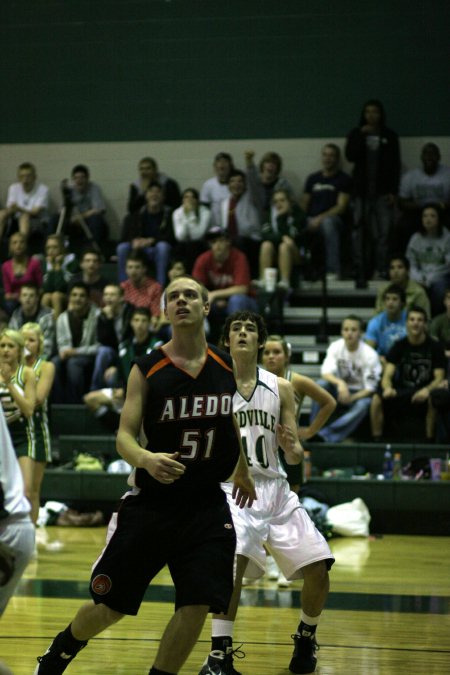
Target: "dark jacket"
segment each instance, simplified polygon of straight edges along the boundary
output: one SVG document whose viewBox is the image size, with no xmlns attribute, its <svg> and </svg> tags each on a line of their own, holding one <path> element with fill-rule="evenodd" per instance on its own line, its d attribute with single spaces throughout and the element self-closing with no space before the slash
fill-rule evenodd
<svg viewBox="0 0 450 675">
<path fill-rule="evenodd" d="M 381 111 L 380 138 L 380 150 L 378 166 L 377 185 L 377 195 L 398 194 L 401 168 L 399 140 L 397 134 L 385 125 L 385 116 L 384 111 L 380 103 L 376 102 Z M 345 155 L 348 161 L 354 163 L 353 176 L 353 191 L 355 196 L 365 197 L 367 188 L 367 156 L 366 135 L 360 129 L 365 124 L 364 109 L 373 101 L 368 101 L 363 108 L 359 126 L 348 133 L 345 149 Z"/>
</svg>

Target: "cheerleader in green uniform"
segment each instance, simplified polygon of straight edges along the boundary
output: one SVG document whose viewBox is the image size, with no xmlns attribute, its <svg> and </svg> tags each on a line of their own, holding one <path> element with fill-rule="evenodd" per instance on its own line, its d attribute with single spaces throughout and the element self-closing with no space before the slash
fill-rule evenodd
<svg viewBox="0 0 450 675">
<path fill-rule="evenodd" d="M 37 521 L 40 503 L 40 490 L 46 463 L 51 461 L 51 442 L 48 419 L 48 398 L 53 384 L 55 373 L 55 368 L 53 363 L 45 361 L 42 357 L 44 335 L 38 323 L 27 323 L 22 326 L 21 331 L 25 345 L 25 364 L 34 371 L 36 379 L 36 405 L 33 415 L 35 442 L 35 452 L 32 464 L 32 477 L 31 494 L 32 514 L 33 522 Z"/>
<path fill-rule="evenodd" d="M 36 379 L 34 371 L 23 363 L 24 345 L 24 339 L 20 332 L 6 328 L 0 334 L 0 402 L 3 408 L 15 451 L 18 458 L 24 481 L 26 497 L 31 501 L 33 468 L 35 451 L 35 442 L 33 414 L 36 400 Z"/>
</svg>

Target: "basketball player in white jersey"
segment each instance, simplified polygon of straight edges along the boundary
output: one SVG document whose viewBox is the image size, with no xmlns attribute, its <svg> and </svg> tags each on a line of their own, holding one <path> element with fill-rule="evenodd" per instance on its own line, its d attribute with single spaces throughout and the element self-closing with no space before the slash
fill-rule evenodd
<svg viewBox="0 0 450 675">
<path fill-rule="evenodd" d="M 227 614 L 214 615 L 212 623 L 212 650 L 199 675 L 241 675 L 233 668 L 233 629 L 239 601 L 243 576 L 255 579 L 264 575 L 267 549 L 288 579 L 304 578 L 300 623 L 294 635 L 294 651 L 288 668 L 294 673 L 313 673 L 316 666 L 316 649 L 315 632 L 329 589 L 328 570 L 335 561 L 326 541 L 317 529 L 300 503 L 297 495 L 291 491 L 278 455 L 278 447 L 281 446 L 288 464 L 299 464 L 303 453 L 297 434 L 293 388 L 289 382 L 257 366 L 258 352 L 264 345 L 267 335 L 267 330 L 261 317 L 253 312 L 241 311 L 230 315 L 225 323 L 222 340 L 224 347 L 229 349 L 234 362 L 237 390 L 233 399 L 233 409 L 240 429 L 243 445 L 258 494 L 258 502 L 250 509 L 234 509 L 231 500 L 232 484 L 221 485 L 227 493 L 237 536 L 235 588 Z"/>
</svg>

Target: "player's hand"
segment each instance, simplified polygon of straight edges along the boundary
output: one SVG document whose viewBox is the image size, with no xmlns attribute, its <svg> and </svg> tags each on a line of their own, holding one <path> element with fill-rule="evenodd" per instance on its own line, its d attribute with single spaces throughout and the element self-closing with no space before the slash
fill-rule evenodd
<svg viewBox="0 0 450 675">
<path fill-rule="evenodd" d="M 297 430 L 292 429 L 289 425 L 283 425 L 277 424 L 277 438 L 279 446 L 281 447 L 285 455 L 286 460 L 288 464 L 297 464 L 302 460 L 303 450 L 298 439 Z"/>
<path fill-rule="evenodd" d="M 232 496 L 236 503 L 240 508 L 244 508 L 246 506 L 251 507 L 253 503 L 257 498 L 256 492 L 253 479 L 248 472 L 245 474 L 235 474 Z"/>
<path fill-rule="evenodd" d="M 168 453 L 149 453 L 148 462 L 147 461 L 144 467 L 153 478 L 164 484 L 171 484 L 178 479 L 184 474 L 186 467 L 176 460 L 181 456 L 178 452 L 170 454 Z"/>
</svg>

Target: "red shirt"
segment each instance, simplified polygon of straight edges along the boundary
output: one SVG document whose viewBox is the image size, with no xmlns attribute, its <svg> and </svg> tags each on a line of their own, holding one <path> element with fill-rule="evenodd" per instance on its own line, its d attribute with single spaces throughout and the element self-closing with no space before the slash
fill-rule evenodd
<svg viewBox="0 0 450 675">
<path fill-rule="evenodd" d="M 235 285 L 242 285 L 249 286 L 251 281 L 249 266 L 245 255 L 239 250 L 232 247 L 228 258 L 222 263 L 217 263 L 213 257 L 212 251 L 208 251 L 202 254 L 196 259 L 192 273 L 192 276 L 203 284 L 209 291 L 220 289 L 228 288 Z"/>
<path fill-rule="evenodd" d="M 16 277 L 13 270 L 13 263 L 12 259 L 5 261 L 2 266 L 3 285 L 5 294 L 12 294 L 19 295 L 22 285 L 30 282 L 35 283 L 40 287 L 42 287 L 43 281 L 43 276 L 41 266 L 39 260 L 33 257 L 30 257 L 27 263 L 26 270 L 22 276 Z"/>
<path fill-rule="evenodd" d="M 148 308 L 152 316 L 159 316 L 161 310 L 160 306 L 161 296 L 163 290 L 161 285 L 154 279 L 148 276 L 140 287 L 135 287 L 129 279 L 120 284 L 124 291 L 124 300 L 136 307 L 143 307 Z"/>
</svg>

